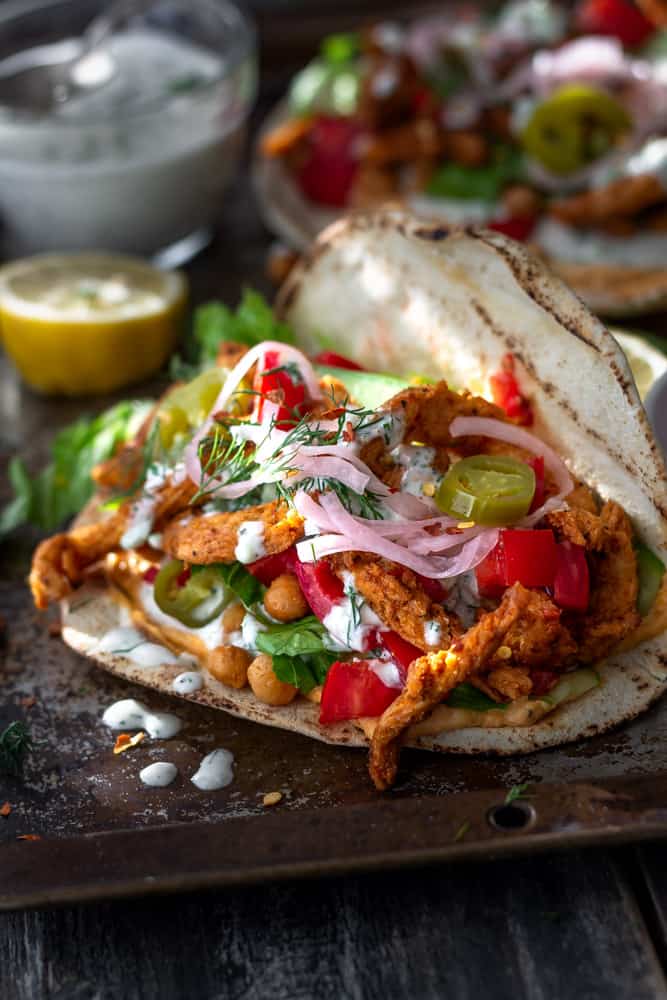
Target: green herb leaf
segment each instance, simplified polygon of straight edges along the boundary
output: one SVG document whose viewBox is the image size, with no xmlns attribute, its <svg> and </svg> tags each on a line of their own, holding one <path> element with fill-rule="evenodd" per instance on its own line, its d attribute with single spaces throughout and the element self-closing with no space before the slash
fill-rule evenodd
<svg viewBox="0 0 667 1000">
<path fill-rule="evenodd" d="M 279 654 L 272 656 L 273 670 L 279 680 L 297 687 L 303 694 L 307 694 L 316 686 L 323 684 L 331 664 L 336 660 L 335 655 L 324 651 L 317 654 L 295 657 Z"/>
<path fill-rule="evenodd" d="M 0 536 L 25 523 L 31 523 L 46 531 L 54 530 L 67 518 L 80 511 L 93 494 L 94 486 L 90 476 L 93 467 L 111 456 L 118 445 L 132 438 L 149 410 L 150 404 L 143 401 L 122 402 L 93 419 L 81 418 L 58 433 L 52 445 L 52 461 L 35 478 L 30 477 L 22 461 L 16 457 L 10 462 L 9 475 L 15 496 L 0 514 Z"/>
<path fill-rule="evenodd" d="M 504 805 L 508 805 L 519 799 L 523 799 L 531 797 L 526 793 L 530 783 L 524 783 L 518 785 L 512 786 L 507 793 L 504 801 Z"/>
<path fill-rule="evenodd" d="M 468 682 L 464 682 L 453 689 L 445 703 L 448 707 L 468 710 L 473 711 L 487 711 L 495 709 L 506 709 L 506 704 L 496 702 L 483 692 Z"/>
<path fill-rule="evenodd" d="M 427 193 L 434 197 L 481 201 L 495 203 L 505 185 L 521 177 L 522 161 L 520 151 L 506 147 L 498 147 L 490 164 L 478 167 L 466 167 L 452 162 L 448 162 L 439 167 L 431 178 L 427 187 Z"/>
<path fill-rule="evenodd" d="M 358 56 L 361 50 L 361 40 L 358 33 L 337 33 L 325 37 L 321 44 L 321 54 L 325 61 L 336 66 L 349 62 Z"/>
<path fill-rule="evenodd" d="M 270 624 L 265 631 L 260 632 L 257 637 L 257 647 L 261 651 L 271 655 L 298 656 L 325 652 L 324 639 L 327 633 L 321 622 L 315 616 L 311 615 L 295 621 L 283 624 Z"/>
<path fill-rule="evenodd" d="M 214 564 L 216 569 L 220 572 L 226 588 L 232 591 L 245 607 L 249 608 L 263 598 L 265 588 L 258 579 L 251 574 L 240 562 L 230 564 Z M 209 568 L 208 566 L 194 566 L 190 567 L 192 573 Z"/>
<path fill-rule="evenodd" d="M 29 732 L 25 724 L 19 721 L 11 722 L 0 735 L 0 772 L 16 775 L 20 772 L 25 758 L 31 749 L 32 743 Z"/>
</svg>

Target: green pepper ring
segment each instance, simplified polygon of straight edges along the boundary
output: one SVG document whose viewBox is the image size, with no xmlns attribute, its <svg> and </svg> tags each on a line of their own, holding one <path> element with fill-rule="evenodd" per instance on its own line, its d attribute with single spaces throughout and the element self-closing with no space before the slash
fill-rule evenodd
<svg viewBox="0 0 667 1000">
<path fill-rule="evenodd" d="M 185 568 L 183 562 L 176 560 L 169 560 L 160 570 L 154 581 L 154 598 L 161 611 L 190 628 L 200 628 L 209 623 L 219 616 L 227 603 L 227 598 L 223 581 L 220 575 L 214 567 L 206 567 L 191 575 L 183 585 L 177 583 Z M 202 606 L 206 606 L 206 610 L 202 614 Z"/>
<path fill-rule="evenodd" d="M 513 523 L 528 513 L 535 491 L 536 482 L 534 470 L 526 463 L 509 456 L 476 455 L 462 459 L 451 466 L 439 485 L 435 499 L 439 508 L 452 516 L 486 525 L 503 525 Z"/>
</svg>

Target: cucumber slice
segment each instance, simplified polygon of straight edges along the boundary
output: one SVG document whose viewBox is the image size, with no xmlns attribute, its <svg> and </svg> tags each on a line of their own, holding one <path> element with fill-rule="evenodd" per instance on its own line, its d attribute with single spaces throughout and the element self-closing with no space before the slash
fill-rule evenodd
<svg viewBox="0 0 667 1000">
<path fill-rule="evenodd" d="M 375 409 L 402 390 L 414 383 L 410 376 L 398 376 L 389 374 L 340 369 L 323 365 L 314 365 L 316 372 L 320 375 L 329 375 L 339 380 L 345 385 L 351 396 L 363 406 L 369 409 Z"/>
<path fill-rule="evenodd" d="M 555 706 L 576 699 L 599 685 L 600 681 L 599 675 L 592 669 L 583 668 L 564 675 L 561 679 L 548 694 L 541 696 L 538 700 L 545 701 Z"/>
</svg>

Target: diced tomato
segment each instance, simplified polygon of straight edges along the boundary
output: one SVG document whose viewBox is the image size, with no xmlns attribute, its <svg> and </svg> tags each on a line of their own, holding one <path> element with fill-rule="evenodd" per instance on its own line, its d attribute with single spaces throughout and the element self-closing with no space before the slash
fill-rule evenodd
<svg viewBox="0 0 667 1000">
<path fill-rule="evenodd" d="M 499 541 L 492 551 L 475 569 L 479 592 L 483 596 L 498 596 L 507 587 L 517 582 L 527 587 L 547 587 L 553 585 L 557 566 L 557 546 L 553 533 L 550 529 L 502 529 L 500 533 Z"/>
<path fill-rule="evenodd" d="M 315 356 L 314 362 L 323 365 L 329 365 L 333 367 L 351 370 L 362 371 L 366 370 L 361 365 L 350 359 L 334 352 L 325 350 Z"/>
<path fill-rule="evenodd" d="M 548 693 L 553 688 L 560 678 L 560 674 L 556 672 L 547 670 L 531 670 L 530 675 L 533 685 L 531 695 L 538 697 Z"/>
<path fill-rule="evenodd" d="M 185 566 L 176 579 L 176 583 L 179 588 L 185 587 L 189 580 L 191 576 L 191 570 L 190 566 Z"/>
<path fill-rule="evenodd" d="M 502 549 L 499 542 L 483 561 L 475 567 L 475 571 L 478 589 L 481 596 L 491 598 L 501 597 L 506 588 L 504 568 L 502 557 Z"/>
<path fill-rule="evenodd" d="M 530 403 L 521 393 L 514 372 L 514 358 L 510 352 L 503 357 L 501 371 L 490 376 L 490 384 L 493 401 L 504 410 L 508 417 L 520 425 L 529 426 L 533 424 L 533 415 Z"/>
<path fill-rule="evenodd" d="M 652 23 L 636 5 L 626 0 L 583 0 L 577 13 L 577 21 L 581 31 L 586 33 L 616 37 L 623 45 L 631 48 L 642 45 L 656 30 L 656 25 Z"/>
<path fill-rule="evenodd" d="M 545 483 L 544 460 L 543 456 L 537 456 L 527 463 L 532 467 L 535 474 L 535 491 L 529 512 L 531 513 L 539 508 L 544 502 Z"/>
<path fill-rule="evenodd" d="M 432 600 L 437 603 L 441 603 L 447 596 L 447 591 L 441 581 L 436 579 L 426 577 L 419 574 L 415 574 L 419 582 L 423 589 Z"/>
<path fill-rule="evenodd" d="M 246 569 L 253 575 L 259 579 L 262 584 L 268 586 L 279 576 L 286 573 L 296 573 L 295 565 L 298 560 L 296 553 L 296 548 L 293 546 L 283 552 L 265 556 L 251 563 L 246 565 Z"/>
<path fill-rule="evenodd" d="M 297 382 L 288 369 L 280 367 L 279 351 L 267 351 L 264 357 L 263 370 L 258 370 L 254 384 L 254 390 L 259 394 L 256 411 L 257 419 L 261 422 L 267 400 L 278 403 L 279 407 L 275 417 L 276 426 L 280 429 L 288 429 L 296 424 L 306 408 L 306 387 L 297 374 Z"/>
<path fill-rule="evenodd" d="M 320 706 L 319 722 L 325 724 L 363 717 L 376 717 L 381 715 L 400 693 L 400 689 L 386 686 L 375 672 L 368 667 L 366 661 L 353 661 L 345 662 L 337 661 L 330 668 L 324 684 Z"/>
<path fill-rule="evenodd" d="M 584 547 L 568 541 L 563 541 L 557 545 L 557 566 L 553 586 L 553 597 L 556 604 L 565 609 L 582 612 L 587 609 L 589 601 L 590 583 L 589 570 Z"/>
<path fill-rule="evenodd" d="M 305 160 L 296 174 L 298 185 L 305 196 L 314 202 L 335 207 L 342 207 L 346 204 L 349 193 L 358 171 L 359 161 L 357 149 L 362 130 L 358 122 L 345 117 L 320 116 L 313 124 L 308 137 L 308 152 Z"/>
<path fill-rule="evenodd" d="M 322 560 L 311 563 L 300 562 L 297 558 L 294 564 L 294 570 L 305 598 L 315 616 L 321 621 L 325 619 L 334 605 L 344 598 L 344 588 L 342 582 L 331 570 L 326 562 Z"/>
<path fill-rule="evenodd" d="M 143 580 L 148 583 L 153 583 L 159 572 L 159 567 L 155 566 L 150 566 L 143 574 Z"/>
<path fill-rule="evenodd" d="M 505 220 L 493 221 L 488 224 L 488 228 L 507 236 L 512 239 L 522 242 L 526 241 L 532 233 L 536 224 L 536 217 L 530 216 L 516 216 Z"/>
<path fill-rule="evenodd" d="M 380 642 L 391 655 L 397 666 L 403 679 L 411 663 L 423 655 L 423 651 L 404 639 L 397 633 L 391 630 L 386 630 L 378 633 L 378 637 Z"/>
</svg>

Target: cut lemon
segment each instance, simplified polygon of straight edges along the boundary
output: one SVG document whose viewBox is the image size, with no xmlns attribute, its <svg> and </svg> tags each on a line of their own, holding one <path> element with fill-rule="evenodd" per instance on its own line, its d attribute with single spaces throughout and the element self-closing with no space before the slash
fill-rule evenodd
<svg viewBox="0 0 667 1000">
<path fill-rule="evenodd" d="M 641 399 L 644 400 L 653 383 L 667 370 L 667 356 L 652 345 L 640 335 L 612 328 L 612 333 L 625 354 L 637 386 Z"/>
<path fill-rule="evenodd" d="M 0 269 L 0 329 L 5 348 L 28 384 L 41 393 L 74 396 L 108 392 L 152 374 L 167 360 L 179 337 L 187 299 L 187 282 L 180 272 L 161 272 L 140 259 L 102 253 L 41 255 L 12 263 Z"/>
</svg>

